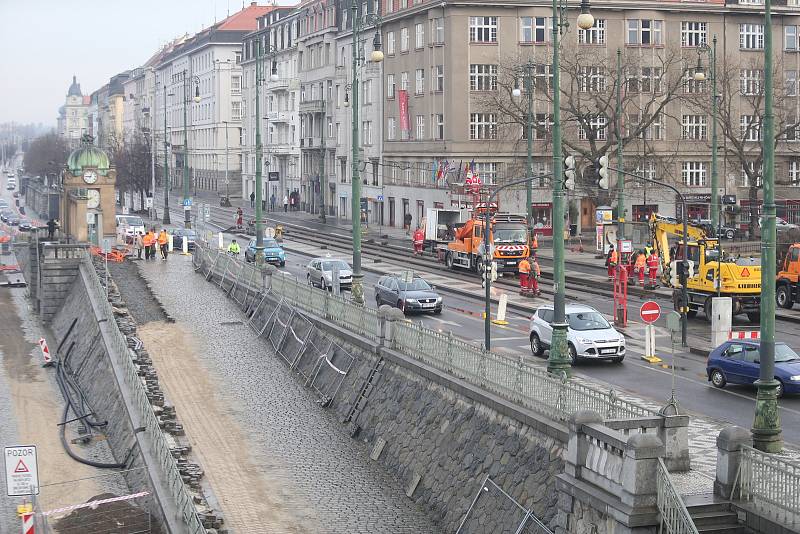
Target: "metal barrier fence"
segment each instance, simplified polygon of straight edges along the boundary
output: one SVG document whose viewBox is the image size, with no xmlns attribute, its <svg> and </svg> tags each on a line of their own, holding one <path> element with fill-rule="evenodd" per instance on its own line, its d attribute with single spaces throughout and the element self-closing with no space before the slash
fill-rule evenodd
<svg viewBox="0 0 800 534">
<path fill-rule="evenodd" d="M 459 527 L 456 534 L 486 533 L 489 529 L 488 525 L 483 524 L 485 518 L 489 515 L 502 518 L 502 523 L 493 523 L 490 527 L 492 532 L 498 534 L 554 534 L 531 510 L 524 507 L 487 476 L 476 494 Z"/>
<path fill-rule="evenodd" d="M 88 284 L 87 288 L 99 306 L 100 319 L 108 323 L 111 334 L 112 347 L 108 347 L 108 353 L 122 372 L 126 386 L 130 393 L 141 426 L 151 442 L 159 464 L 158 466 L 165 475 L 167 486 L 186 525 L 190 534 L 204 534 L 206 531 L 199 517 L 191 495 L 184 483 L 165 436 L 160 427 L 146 394 L 145 386 L 131 357 L 131 352 L 127 338 L 118 328 L 111 306 L 107 299 L 106 290 L 102 286 L 90 258 L 85 256 L 80 267 Z"/>
<path fill-rule="evenodd" d="M 800 526 L 800 464 L 794 463 L 757 450 L 751 447 L 743 445 L 741 449 L 740 465 L 738 476 L 738 489 L 741 500 L 748 502 L 755 506 L 759 514 L 777 522 L 792 527 Z"/>
<path fill-rule="evenodd" d="M 443 333 L 409 322 L 398 322 L 393 324 L 392 348 L 426 364 L 458 377 L 555 420 L 564 421 L 579 410 L 593 410 L 611 419 L 627 419 L 645 417 L 660 417 L 656 411 L 619 398 L 613 389 L 604 391 L 566 379 L 560 379 L 549 374 L 545 369 L 483 349 L 455 337 L 450 333 Z M 285 305 L 323 318 L 359 335 L 374 341 L 379 339 L 380 325 L 376 309 L 357 305 L 344 298 L 301 282 L 280 272 L 269 277 L 270 287 L 266 290 L 276 302 L 282 300 Z M 212 250 L 198 243 L 193 260 L 195 269 L 209 279 L 220 276 L 219 285 L 236 295 L 242 290 L 235 287 L 242 284 L 250 292 L 264 292 L 264 283 L 260 277 L 249 272 L 257 267 L 239 261 L 220 251 Z M 268 300 L 264 294 L 253 306 L 256 312 L 266 306 Z M 270 324 L 270 337 L 274 328 L 280 328 L 285 319 L 280 319 L 278 326 Z M 241 269 L 228 267 L 230 260 L 241 264 Z M 281 339 L 269 337 L 273 344 Z M 256 325 L 266 329 L 266 323 Z"/>
<path fill-rule="evenodd" d="M 673 484 L 663 459 L 659 458 L 656 476 L 657 486 L 657 506 L 659 511 L 661 526 L 660 532 L 668 534 L 698 534 L 698 530 L 689 514 L 681 496 Z"/>
</svg>

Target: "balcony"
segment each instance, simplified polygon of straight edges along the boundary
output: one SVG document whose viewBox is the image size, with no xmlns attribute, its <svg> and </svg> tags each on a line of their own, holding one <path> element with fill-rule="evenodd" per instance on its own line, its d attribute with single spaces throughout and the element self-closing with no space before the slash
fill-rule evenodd
<svg viewBox="0 0 800 534">
<path fill-rule="evenodd" d="M 265 147 L 265 152 L 277 156 L 291 154 L 295 147 L 289 143 L 275 143 L 269 145 Z"/>
<path fill-rule="evenodd" d="M 274 111 L 272 112 L 268 112 L 266 115 L 267 120 L 272 123 L 288 123 L 291 116 L 289 112 L 283 111 Z"/>
<path fill-rule="evenodd" d="M 316 100 L 310 100 L 304 101 L 299 104 L 299 111 L 302 113 L 324 113 L 325 109 L 325 104 L 323 100 L 320 99 Z"/>
<path fill-rule="evenodd" d="M 300 145 L 301 149 L 318 149 L 322 147 L 321 141 L 321 137 L 307 137 L 300 139 Z"/>
<path fill-rule="evenodd" d="M 290 80 L 287 78 L 281 78 L 274 81 L 270 80 L 267 85 L 267 89 L 271 91 L 286 90 L 289 88 Z"/>
</svg>

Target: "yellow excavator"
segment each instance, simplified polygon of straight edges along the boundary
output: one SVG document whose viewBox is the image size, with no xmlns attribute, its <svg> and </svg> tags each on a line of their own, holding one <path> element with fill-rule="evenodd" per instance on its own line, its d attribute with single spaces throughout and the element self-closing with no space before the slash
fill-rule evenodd
<svg viewBox="0 0 800 534">
<path fill-rule="evenodd" d="M 712 298 L 717 296 L 717 282 L 721 281 L 720 296 L 732 298 L 732 311 L 733 315 L 746 314 L 750 322 L 758 322 L 760 318 L 761 276 L 761 265 L 739 265 L 735 259 L 726 257 L 721 251 L 717 239 L 708 237 L 703 229 L 695 225 L 687 224 L 687 236 L 684 236 L 683 223 L 673 218 L 652 214 L 649 222 L 653 244 L 660 259 L 662 270 L 662 283 L 667 287 L 673 288 L 673 302 L 677 311 L 682 301 L 682 286 L 676 273 L 677 263 L 688 258 L 692 266 L 686 281 L 688 296 L 688 316 L 693 318 L 701 309 L 710 322 L 712 313 Z M 676 236 L 680 239 L 670 249 L 669 236 Z M 687 258 L 683 257 L 683 240 L 687 238 Z"/>
</svg>

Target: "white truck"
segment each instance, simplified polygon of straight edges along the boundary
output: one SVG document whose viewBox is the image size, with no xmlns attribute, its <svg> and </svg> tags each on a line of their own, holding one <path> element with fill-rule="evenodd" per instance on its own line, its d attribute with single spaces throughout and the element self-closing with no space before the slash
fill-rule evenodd
<svg viewBox="0 0 800 534">
<path fill-rule="evenodd" d="M 446 244 L 453 239 L 457 225 L 462 225 L 471 217 L 468 210 L 433 208 L 428 208 L 424 222 L 425 240 L 426 247 L 429 246 L 433 249 L 437 248 L 437 245 Z"/>
</svg>

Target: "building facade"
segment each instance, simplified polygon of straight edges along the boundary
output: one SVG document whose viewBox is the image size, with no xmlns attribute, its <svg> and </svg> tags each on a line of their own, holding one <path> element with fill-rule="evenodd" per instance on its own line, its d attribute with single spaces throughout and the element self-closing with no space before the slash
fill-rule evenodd
<svg viewBox="0 0 800 534">
<path fill-rule="evenodd" d="M 59 114 L 57 122 L 57 129 L 58 133 L 67 143 L 71 148 L 75 148 L 80 145 L 81 136 L 89 131 L 89 98 L 82 95 L 80 86 L 77 82 L 76 76 L 73 76 L 73 80 L 68 90 L 64 106 L 59 109 Z"/>
</svg>

